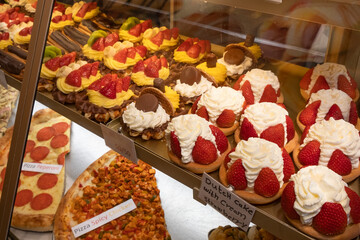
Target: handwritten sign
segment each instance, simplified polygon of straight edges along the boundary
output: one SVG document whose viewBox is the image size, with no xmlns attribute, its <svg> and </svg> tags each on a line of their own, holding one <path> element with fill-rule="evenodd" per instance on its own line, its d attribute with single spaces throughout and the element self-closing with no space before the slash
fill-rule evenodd
<svg viewBox="0 0 360 240">
<path fill-rule="evenodd" d="M 25 171 L 37 172 L 55 174 L 59 174 L 63 166 L 63 165 L 45 164 L 39 163 L 23 162 L 22 166 L 22 170 Z"/>
<path fill-rule="evenodd" d="M 131 211 L 136 208 L 136 206 L 133 200 L 131 199 L 130 199 L 96 216 L 77 225 L 73 227 L 72 226 L 72 231 L 75 237 L 76 238 L 101 226 L 127 213 Z"/>
<path fill-rule="evenodd" d="M 220 183 L 213 178 L 208 175 L 209 174 L 204 173 L 202 177 L 202 181 L 201 186 L 199 192 L 199 198 L 205 202 L 210 205 L 223 215 L 242 229 L 242 230 L 247 231 L 250 223 L 255 213 L 255 208 L 232 192 L 228 190 Z"/>
<path fill-rule="evenodd" d="M 2 85 L 5 89 L 9 88 L 7 86 L 7 83 L 5 75 L 3 70 L 0 70 L 0 85 Z"/>
<path fill-rule="evenodd" d="M 114 131 L 102 124 L 101 123 L 101 128 L 104 140 L 105 140 L 106 145 L 110 147 L 112 149 L 125 157 L 129 159 L 136 164 L 138 163 L 138 160 L 135 148 L 135 145 L 133 141 L 129 138 L 121 134 Z"/>
</svg>

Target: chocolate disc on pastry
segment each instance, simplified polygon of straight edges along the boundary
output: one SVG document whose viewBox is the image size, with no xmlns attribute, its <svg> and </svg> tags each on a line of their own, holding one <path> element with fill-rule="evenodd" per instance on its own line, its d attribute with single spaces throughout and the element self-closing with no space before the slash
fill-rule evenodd
<svg viewBox="0 0 360 240">
<path fill-rule="evenodd" d="M 244 53 L 241 49 L 237 48 L 230 48 L 224 55 L 224 61 L 229 64 L 234 65 L 239 65 L 243 62 L 245 58 L 245 54 Z"/>
<path fill-rule="evenodd" d="M 157 98 L 158 104 L 162 104 L 161 105 L 167 113 L 171 116 L 173 116 L 175 112 L 175 110 L 172 105 L 170 101 L 166 98 L 165 94 L 158 89 L 153 87 L 147 87 L 142 90 L 140 94 L 140 98 L 144 95 L 150 94 L 151 95 Z M 137 103 L 138 99 L 136 102 Z M 136 105 L 135 106 L 136 108 Z"/>
<path fill-rule="evenodd" d="M 165 83 L 163 79 L 159 78 L 155 78 L 153 82 L 154 87 L 158 89 L 163 92 L 165 92 Z"/>
<path fill-rule="evenodd" d="M 152 94 L 150 93 L 146 93 L 144 94 L 143 94 L 137 99 L 135 103 L 135 107 L 139 110 L 146 112 L 154 112 L 157 110 L 159 103 L 158 98 Z"/>
<path fill-rule="evenodd" d="M 196 68 L 192 66 L 188 66 L 183 69 L 180 75 L 180 82 L 183 83 L 190 85 L 192 85 L 195 83 L 199 83 L 201 80 L 201 72 Z"/>
</svg>

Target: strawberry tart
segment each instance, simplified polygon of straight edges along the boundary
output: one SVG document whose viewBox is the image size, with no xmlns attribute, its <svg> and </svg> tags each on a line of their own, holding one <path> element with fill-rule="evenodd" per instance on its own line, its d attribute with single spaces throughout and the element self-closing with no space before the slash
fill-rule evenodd
<svg viewBox="0 0 360 240">
<path fill-rule="evenodd" d="M 224 65 L 217 62 L 217 58 L 215 54 L 211 53 L 208 53 L 206 57 L 206 62 L 201 63 L 195 67 L 213 77 L 218 85 L 223 85 L 226 83 L 225 80 L 227 75 L 226 73 L 227 71 L 225 66 Z"/>
<path fill-rule="evenodd" d="M 331 117 L 337 120 L 342 119 L 354 125 L 358 129 L 360 129 L 360 122 L 358 119 L 358 115 L 357 111 L 356 104 L 349 96 L 349 95 L 342 91 L 337 89 L 321 89 L 315 93 L 311 94 L 310 98 L 307 103 L 304 110 L 300 111 L 297 117 L 297 123 L 300 129 L 303 131 L 305 127 L 321 121 L 324 119 L 327 120 Z"/>
<path fill-rule="evenodd" d="M 249 71 L 245 74 L 241 75 L 234 85 L 233 88 L 237 90 L 241 90 L 243 95 L 246 99 L 246 103 L 250 105 L 255 103 L 264 102 L 283 103 L 284 99 L 283 95 L 280 89 L 280 84 L 278 78 L 274 73 L 269 70 L 264 70 L 256 68 Z"/>
<path fill-rule="evenodd" d="M 197 63 L 204 58 L 206 54 L 211 52 L 211 45 L 209 41 L 207 40 L 200 40 L 197 38 L 187 38 L 185 41 L 180 44 L 178 48 L 175 49 L 173 58 L 176 62 L 188 64 L 195 64 Z"/>
<path fill-rule="evenodd" d="M 28 49 L 28 44 L 30 43 L 31 35 L 32 30 L 33 22 L 29 21 L 28 23 L 23 22 L 17 25 L 13 25 L 9 28 L 10 36 L 13 39 L 14 43 L 25 49 Z"/>
<path fill-rule="evenodd" d="M 156 51 L 163 50 L 168 51 L 172 49 L 173 50 L 178 43 L 180 39 L 179 34 L 179 29 L 177 28 L 168 29 L 165 27 L 159 27 L 161 28 L 154 27 L 156 28 L 150 28 L 145 31 L 143 36 L 142 43 L 150 52 L 158 52 Z"/>
<path fill-rule="evenodd" d="M 58 5 L 54 7 L 51 20 L 49 29 L 52 30 L 59 30 L 64 28 L 65 26 L 70 25 L 74 25 L 75 23 L 72 18 L 71 8 L 69 8 L 65 9 L 65 6 L 62 4 L 58 4 Z"/>
<path fill-rule="evenodd" d="M 139 20 L 138 18 L 134 17 L 129 17 L 122 25 L 119 30 L 119 36 L 121 40 L 128 41 L 135 43 L 139 42 L 143 39 L 144 33 L 147 29 L 151 29 L 152 27 L 152 21 L 150 20 Z"/>
<path fill-rule="evenodd" d="M 115 33 L 108 33 L 102 30 L 97 30 L 92 33 L 89 38 L 86 44 L 82 47 L 82 51 L 84 55 L 85 56 L 90 59 L 101 61 L 104 57 L 104 53 L 106 48 L 114 45 L 119 39 L 118 35 Z"/>
<path fill-rule="evenodd" d="M 241 116 L 240 125 L 236 130 L 234 134 L 235 141 L 238 143 L 241 140 L 246 140 L 251 137 L 259 137 L 270 141 L 276 143 L 279 147 L 283 148 L 284 147 L 289 153 L 293 151 L 298 141 L 298 136 L 294 129 L 294 125 L 285 108 L 284 105 L 274 103 L 265 102 L 261 103 L 256 103 L 252 105 L 248 105 Z"/>
<path fill-rule="evenodd" d="M 174 109 L 171 103 L 161 91 L 155 88 L 150 87 L 143 90 L 140 95 L 136 100 L 136 101 L 129 104 L 124 111 L 121 119 L 124 127 L 129 133 L 129 135 L 134 137 L 141 136 L 145 140 L 149 140 L 150 138 L 157 139 L 162 139 L 165 135 L 165 129 L 166 129 L 171 116 L 174 114 Z"/>
<path fill-rule="evenodd" d="M 309 166 L 299 170 L 296 174 L 292 175 L 287 186 L 284 189 L 281 200 L 281 205 L 289 222 L 301 231 L 317 239 L 352 239 L 357 237 L 360 233 L 360 199 L 359 195 L 348 187 L 338 174 L 323 166 Z"/>
<path fill-rule="evenodd" d="M 240 116 L 246 104 L 245 98 L 242 95 L 240 91 L 237 91 L 229 87 L 223 86 L 225 87 L 217 87 L 219 88 L 212 87 L 206 92 L 201 95 L 192 106 L 191 113 L 194 113 L 220 128 L 221 131 L 227 136 L 233 134 L 239 125 Z"/>
<path fill-rule="evenodd" d="M 326 166 L 338 174 L 342 176 L 345 182 L 349 182 L 356 178 L 360 175 L 359 156 L 360 158 L 360 140 L 359 131 L 351 124 L 342 120 L 335 120 L 331 117 L 328 121 L 324 120 L 305 128 L 302 138 L 303 140 L 301 145 L 296 147 L 293 154 L 295 164 L 300 168 L 304 166 L 313 165 L 319 165 Z"/>
<path fill-rule="evenodd" d="M 189 170 L 195 173 L 211 172 L 217 170 L 220 166 L 231 147 L 226 137 L 221 130 L 204 119 L 194 114 L 186 114 L 188 115 L 183 115 L 173 118 L 165 131 L 168 149 L 168 153 L 171 160 L 180 166 Z"/>
<path fill-rule="evenodd" d="M 13 43 L 8 32 L 0 32 L 0 49 L 6 49 L 9 45 L 13 45 Z"/>
<path fill-rule="evenodd" d="M 75 22 L 81 22 L 81 21 L 86 19 L 90 19 L 94 17 L 100 13 L 99 7 L 97 6 L 97 2 L 91 2 L 87 3 L 83 1 L 79 1 L 81 2 L 75 2 L 71 8 L 72 18 L 73 18 Z"/>
<path fill-rule="evenodd" d="M 10 28 L 14 25 L 18 25 L 22 23 L 34 22 L 32 21 L 34 20 L 30 17 L 21 12 L 19 7 L 11 8 L 9 8 L 9 5 L 3 4 L 5 5 L 0 5 L 0 12 L 1 10 L 0 17 L 0 30 L 8 32 L 14 31 L 17 27 L 10 30 Z M 13 37 L 13 34 L 10 34 L 11 38 Z"/>
<path fill-rule="evenodd" d="M 300 82 L 300 92 L 302 96 L 305 100 L 309 99 L 311 94 L 316 92 L 322 89 L 338 89 L 346 93 L 356 102 L 359 97 L 359 91 L 356 83 L 349 73 L 345 66 L 340 64 L 334 63 L 322 63 L 324 64 L 319 64 L 315 67 L 308 70 Z"/>
<path fill-rule="evenodd" d="M 284 148 L 280 148 L 277 144 L 260 138 L 250 138 L 247 140 L 241 140 L 234 149 L 230 151 L 221 167 L 219 172 L 220 180 L 225 186 L 231 185 L 234 189 L 235 193 L 247 201 L 254 204 L 264 204 L 272 202 L 280 197 L 289 180 L 291 175 L 295 173 L 295 169 L 290 156 Z"/>
</svg>

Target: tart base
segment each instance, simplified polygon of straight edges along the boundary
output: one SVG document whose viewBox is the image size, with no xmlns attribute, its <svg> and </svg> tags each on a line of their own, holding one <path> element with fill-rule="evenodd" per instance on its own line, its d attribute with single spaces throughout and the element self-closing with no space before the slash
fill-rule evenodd
<svg viewBox="0 0 360 240">
<path fill-rule="evenodd" d="M 308 100 L 310 97 L 310 95 L 305 92 L 306 91 L 300 88 L 300 93 L 304 100 L 307 101 L 308 101 Z M 356 95 L 354 99 L 352 100 L 355 102 L 357 102 L 358 98 L 359 100 L 360 93 L 358 89 L 356 89 Z"/>
<path fill-rule="evenodd" d="M 239 126 L 239 122 L 237 121 L 235 121 L 232 127 L 226 128 L 222 128 L 218 127 L 225 135 L 226 136 L 232 135 Z"/>
</svg>

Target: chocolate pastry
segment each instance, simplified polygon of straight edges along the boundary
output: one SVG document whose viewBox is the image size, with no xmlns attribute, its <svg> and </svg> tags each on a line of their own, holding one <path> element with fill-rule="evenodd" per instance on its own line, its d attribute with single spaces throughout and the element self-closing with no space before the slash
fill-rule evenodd
<svg viewBox="0 0 360 240">
<path fill-rule="evenodd" d="M 87 28 L 88 28 L 89 31 L 93 32 L 98 30 L 102 30 L 98 24 L 97 26 L 97 24 L 90 20 L 83 20 L 82 19 L 81 24 Z"/>
<path fill-rule="evenodd" d="M 95 19 L 97 23 L 101 24 L 103 26 L 106 28 L 113 29 L 118 29 L 122 26 L 118 24 L 117 24 L 109 18 L 106 16 L 98 15 Z"/>
<path fill-rule="evenodd" d="M 201 80 L 201 72 L 196 68 L 192 66 L 188 66 L 183 69 L 180 75 L 180 82 L 183 83 L 190 85 L 192 85 L 195 83 L 199 83 Z"/>
<path fill-rule="evenodd" d="M 82 50 L 78 45 L 67 37 L 62 33 L 60 31 L 56 30 L 50 34 L 50 38 L 66 50 L 66 51 L 71 52 L 75 51 L 76 52 L 81 52 Z"/>
<path fill-rule="evenodd" d="M 146 94 L 142 94 L 136 101 L 135 103 L 135 107 L 139 110 L 146 112 L 156 112 L 157 108 L 158 108 L 159 102 L 157 98 L 153 94 L 147 93 Z"/>
<path fill-rule="evenodd" d="M 88 38 L 89 40 L 89 35 L 85 34 L 81 32 L 73 26 L 68 25 L 64 27 L 64 33 L 73 40 L 80 44 L 80 45 L 84 45 L 87 44 Z"/>
<path fill-rule="evenodd" d="M 216 55 L 213 53 L 211 53 L 207 55 L 207 60 L 206 58 L 207 66 L 208 68 L 212 68 L 216 67 L 217 59 Z"/>
<path fill-rule="evenodd" d="M 7 48 L 9 52 L 16 54 L 16 55 L 25 60 L 26 60 L 27 56 L 28 53 L 26 53 L 28 52 L 18 47 L 11 45 L 10 44 Z"/>
<path fill-rule="evenodd" d="M 227 51 L 224 55 L 224 61 L 229 64 L 234 65 L 239 65 L 244 61 L 245 57 L 244 53 L 241 49 L 237 48 L 231 48 L 227 50 Z"/>
<path fill-rule="evenodd" d="M 19 75 L 24 68 L 25 68 L 25 64 L 24 63 L 9 55 L 5 52 L 2 50 L 0 50 L 0 66 L 5 70 L 10 73 Z"/>
<path fill-rule="evenodd" d="M 165 92 L 165 83 L 163 79 L 159 78 L 155 78 L 153 82 L 154 87 L 158 89 L 163 92 Z"/>
</svg>

